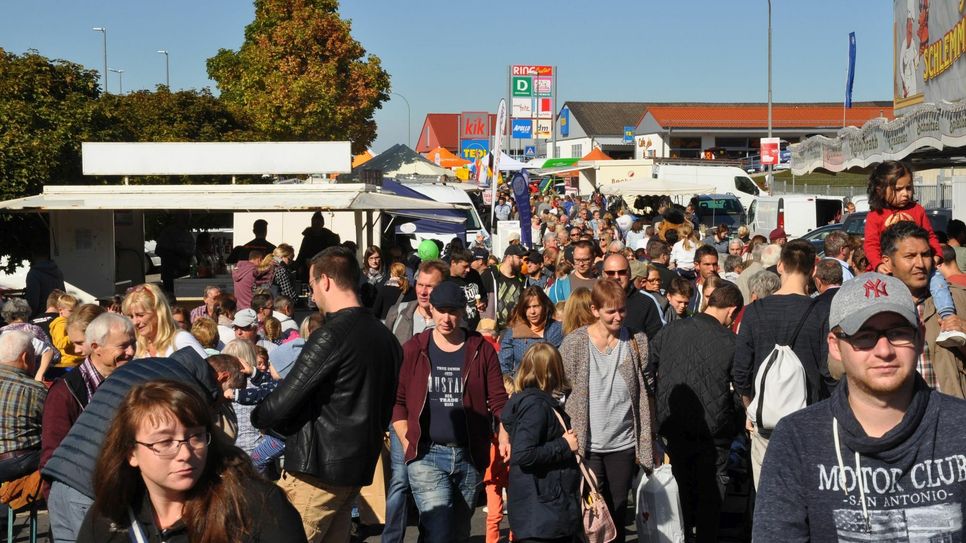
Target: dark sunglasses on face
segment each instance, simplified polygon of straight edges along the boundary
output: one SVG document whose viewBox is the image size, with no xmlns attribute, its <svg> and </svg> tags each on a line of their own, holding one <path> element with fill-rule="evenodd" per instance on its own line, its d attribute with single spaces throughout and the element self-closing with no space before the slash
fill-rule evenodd
<svg viewBox="0 0 966 543">
<path fill-rule="evenodd" d="M 622 276 L 628 276 L 629 270 L 626 268 L 618 270 L 604 270 L 603 272 L 606 276 L 611 277 Z"/>
<path fill-rule="evenodd" d="M 885 336 L 891 345 L 897 347 L 905 347 L 913 345 L 919 332 L 911 326 L 903 326 L 886 330 L 872 330 L 866 329 L 860 330 L 854 334 L 850 335 L 840 332 L 835 333 L 836 337 L 850 343 L 852 347 L 858 350 L 868 350 L 873 348 L 878 342 L 881 337 Z"/>
</svg>

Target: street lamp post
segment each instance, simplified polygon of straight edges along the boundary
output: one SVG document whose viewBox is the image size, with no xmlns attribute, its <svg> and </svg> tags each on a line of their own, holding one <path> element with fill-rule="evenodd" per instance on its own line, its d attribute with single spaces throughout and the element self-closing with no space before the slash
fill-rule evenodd
<svg viewBox="0 0 966 543">
<path fill-rule="evenodd" d="M 158 50 L 157 53 L 164 55 L 165 59 L 165 70 L 166 80 L 165 78 L 166 83 L 165 84 L 170 92 L 170 82 L 169 59 L 169 53 L 165 50 Z"/>
<path fill-rule="evenodd" d="M 401 94 L 397 92 L 391 92 L 391 94 L 398 96 L 404 100 L 407 106 L 407 145 L 412 149 L 411 140 L 411 109 L 410 104 L 407 98 Z"/>
<path fill-rule="evenodd" d="M 768 88 L 767 95 L 768 104 L 767 108 L 768 118 L 768 138 L 772 137 L 773 122 L 772 111 L 772 9 L 771 0 L 767 0 L 768 4 L 768 34 L 767 55 L 768 71 L 767 76 L 768 82 L 767 81 Z M 766 183 L 770 188 L 773 184 L 773 174 L 774 164 L 769 164 L 766 179 Z M 779 158 L 780 156 L 780 145 L 779 147 Z"/>
<path fill-rule="evenodd" d="M 104 69 L 103 73 L 104 85 L 104 92 L 109 94 L 108 87 L 108 76 L 107 45 L 107 31 L 106 27 L 93 27 L 92 30 L 103 34 L 103 57 Z"/>
<path fill-rule="evenodd" d="M 110 71 L 118 74 L 119 76 L 119 94 L 123 95 L 123 76 L 124 70 L 122 69 L 110 69 Z"/>
</svg>

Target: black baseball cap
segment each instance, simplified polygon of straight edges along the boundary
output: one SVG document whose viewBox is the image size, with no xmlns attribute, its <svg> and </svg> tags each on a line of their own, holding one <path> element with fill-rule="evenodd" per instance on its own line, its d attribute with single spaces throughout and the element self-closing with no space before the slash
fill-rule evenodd
<svg viewBox="0 0 966 543">
<path fill-rule="evenodd" d="M 521 257 L 526 256 L 528 251 L 522 245 L 518 244 L 510 244 L 504 252 L 504 256 L 517 256 Z"/>
<path fill-rule="evenodd" d="M 463 287 L 452 281 L 444 281 L 434 287 L 430 295 L 430 304 L 437 309 L 465 309 L 467 304 L 465 293 Z"/>
</svg>

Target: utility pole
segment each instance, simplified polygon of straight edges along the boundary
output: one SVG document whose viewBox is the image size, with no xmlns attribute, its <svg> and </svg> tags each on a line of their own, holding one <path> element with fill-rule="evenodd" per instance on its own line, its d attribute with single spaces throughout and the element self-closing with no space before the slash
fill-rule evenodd
<svg viewBox="0 0 966 543">
<path fill-rule="evenodd" d="M 92 30 L 103 34 L 103 63 L 104 67 L 103 71 L 104 87 L 104 92 L 105 94 L 109 93 L 108 86 L 108 78 L 109 72 L 108 72 L 107 49 L 107 31 L 106 27 L 93 27 Z"/>
</svg>

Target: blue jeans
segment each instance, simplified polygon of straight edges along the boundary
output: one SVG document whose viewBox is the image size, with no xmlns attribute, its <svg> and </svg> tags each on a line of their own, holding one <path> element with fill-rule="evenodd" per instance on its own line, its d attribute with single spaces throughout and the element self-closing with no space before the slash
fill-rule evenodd
<svg viewBox="0 0 966 543">
<path fill-rule="evenodd" d="M 420 513 L 420 523 L 425 529 L 426 543 L 445 543 L 466 541 L 469 537 L 472 513 L 482 486 L 482 475 L 471 463 L 468 449 L 432 444 L 424 455 L 411 462 L 408 466 L 409 480 L 417 507 Z"/>
<path fill-rule="evenodd" d="M 283 456 L 285 451 L 285 442 L 272 435 L 264 434 L 256 443 L 250 455 L 254 465 L 259 472 L 267 477 L 270 475 L 270 470 L 274 472 L 274 461 Z"/>
<path fill-rule="evenodd" d="M 404 541 L 408 518 L 408 502 L 411 491 L 404 451 L 401 443 L 394 429 L 390 427 L 391 476 L 386 498 L 385 524 L 381 539 L 381 543 L 400 543 Z"/>
<path fill-rule="evenodd" d="M 929 289 L 938 314 L 943 318 L 956 314 L 956 310 L 948 284 L 943 276 L 938 269 L 935 268 L 929 282 Z"/>
</svg>

